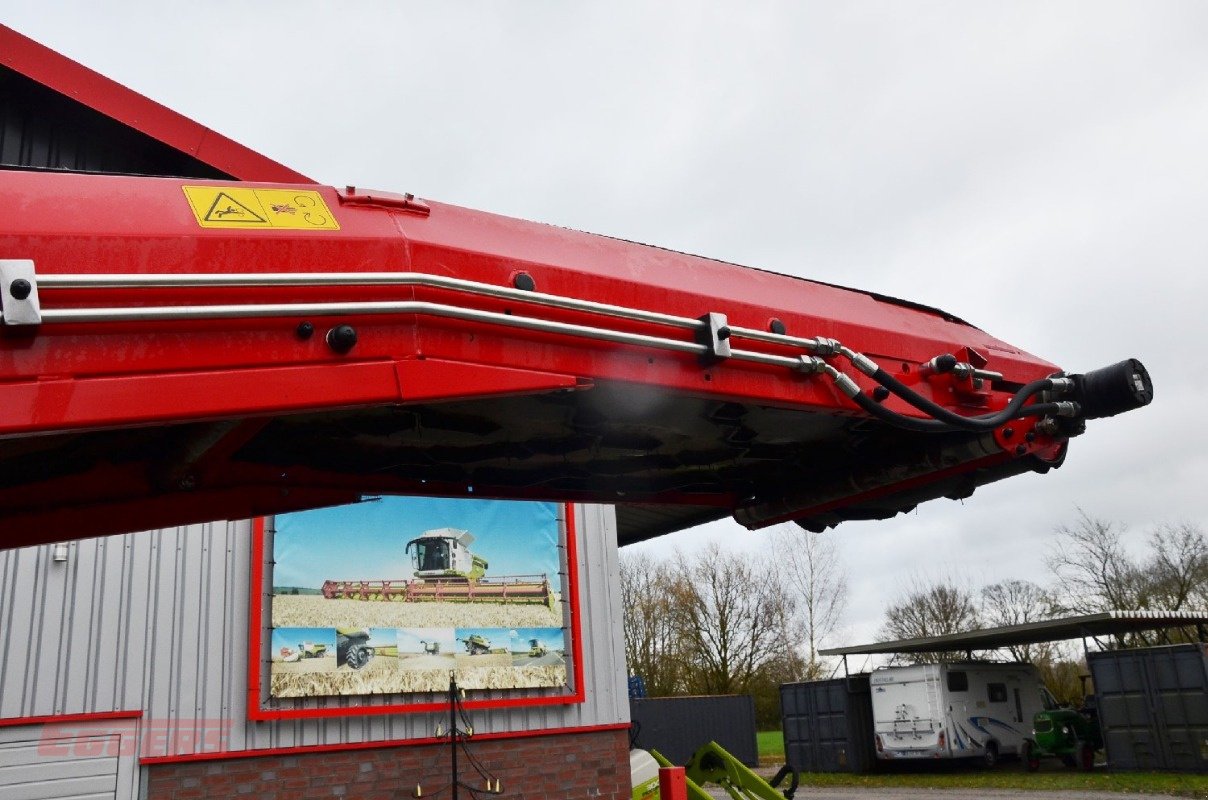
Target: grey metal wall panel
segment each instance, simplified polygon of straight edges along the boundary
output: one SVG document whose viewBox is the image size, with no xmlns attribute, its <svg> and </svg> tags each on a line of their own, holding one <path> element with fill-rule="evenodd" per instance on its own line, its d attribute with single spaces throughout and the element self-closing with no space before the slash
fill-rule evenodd
<svg viewBox="0 0 1208 800">
<path fill-rule="evenodd" d="M 117 756 L 52 759 L 40 754 L 41 741 L 0 745 L 0 800 L 29 800 L 67 798 L 114 798 L 117 786 Z"/>
<path fill-rule="evenodd" d="M 253 723 L 247 720 L 247 653 L 252 534 L 250 522 L 224 522 L 71 543 L 67 562 L 54 563 L 50 545 L 0 552 L 0 718 L 142 709 L 141 752 L 151 755 L 175 755 L 214 750 L 241 750 L 430 737 L 443 714 L 405 714 Z M 476 730 L 501 733 L 628 722 L 613 511 L 606 506 L 576 506 L 583 658 L 586 703 L 473 712 Z M 399 698 L 310 698 L 299 705 L 306 708 L 398 702 Z M 267 658 L 268 636 L 260 657 Z"/>
<path fill-rule="evenodd" d="M 137 783 L 135 776 L 136 767 L 128 758 L 124 766 L 120 758 L 124 738 L 131 734 L 133 723 L 127 722 L 125 731 L 107 730 L 105 726 L 77 725 L 66 738 L 54 729 L 35 726 L 0 729 L 0 800 L 45 800 L 133 798 Z"/>
<path fill-rule="evenodd" d="M 759 765 L 753 698 L 748 695 L 644 698 L 630 700 L 630 712 L 637 730 L 636 745 L 644 749 L 656 749 L 673 763 L 683 765 L 702 744 L 715 741 L 743 763 L 751 767 Z"/>
<path fill-rule="evenodd" d="M 1100 723 L 1103 732 L 1109 765 L 1116 770 L 1155 769 L 1203 772 L 1208 771 L 1208 648 L 1203 645 L 1183 645 L 1090 653 L 1088 661 L 1094 680 Z"/>
<path fill-rule="evenodd" d="M 595 694 L 590 716 L 586 716 L 587 708 L 583 708 L 584 719 L 608 717 L 615 722 L 629 722 L 627 674 L 623 634 L 623 608 L 617 548 L 617 525 L 614 507 L 599 505 L 578 505 L 576 511 L 582 533 L 579 550 L 579 574 L 582 587 L 581 604 L 584 615 L 583 652 L 585 683 Z M 588 635 L 586 626 L 590 623 L 592 634 Z"/>
<path fill-rule="evenodd" d="M 781 709 L 787 762 L 799 771 L 820 772 L 867 772 L 876 768 L 876 760 L 869 677 L 865 672 L 849 677 L 781 685 Z"/>
</svg>

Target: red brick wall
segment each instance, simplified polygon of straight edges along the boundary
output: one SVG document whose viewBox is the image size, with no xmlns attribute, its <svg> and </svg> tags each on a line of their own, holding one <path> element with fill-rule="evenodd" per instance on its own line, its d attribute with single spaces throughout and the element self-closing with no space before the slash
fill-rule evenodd
<svg viewBox="0 0 1208 800">
<path fill-rule="evenodd" d="M 252 800 L 299 800 L 345 798 L 352 800 L 400 800 L 412 797 L 416 784 L 422 784 L 426 796 L 449 783 L 450 762 L 448 746 L 424 745 L 317 753 L 248 757 L 225 760 L 148 765 L 148 800 L 189 800 L 248 797 Z M 503 797 L 518 800 L 589 798 L 596 800 L 629 800 L 628 732 L 620 730 L 469 742 L 470 753 L 502 781 Z M 480 787 L 477 773 L 459 752 L 459 772 L 463 781 Z M 438 796 L 444 800 L 451 796 L 447 790 Z M 469 799 L 469 793 L 463 790 L 459 796 Z"/>
</svg>

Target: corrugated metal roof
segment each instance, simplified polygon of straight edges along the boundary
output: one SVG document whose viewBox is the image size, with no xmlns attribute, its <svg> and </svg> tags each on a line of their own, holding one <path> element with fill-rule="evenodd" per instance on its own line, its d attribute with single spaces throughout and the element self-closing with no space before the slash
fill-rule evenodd
<svg viewBox="0 0 1208 800">
<path fill-rule="evenodd" d="M 5 158 L 4 167 L 155 174 L 202 178 L 220 178 L 279 183 L 315 183 L 311 179 L 240 144 L 0 24 L 0 67 L 11 71 L 3 94 L 8 150 L 19 154 L 12 159 Z M 33 121 L 28 105 L 7 108 L 21 77 L 51 91 L 52 102 L 35 104 Z M 54 122 L 70 104 L 74 123 L 92 119 L 94 130 L 68 130 Z M 159 160 L 139 146 L 128 146 L 131 135 L 171 151 L 174 157 Z M 125 131 L 115 134 L 84 111 L 90 111 L 121 126 Z M 115 155 L 115 149 L 136 157 L 130 164 Z M 99 141 L 89 141 L 93 133 Z"/>
<path fill-rule="evenodd" d="M 1132 610 L 1118 610 L 1095 614 L 1052 619 L 1018 625 L 990 628 L 946 635 L 905 639 L 821 650 L 821 655 L 848 655 L 984 650 L 1049 641 L 1056 641 L 1091 636 L 1105 636 L 1139 631 L 1181 627 L 1202 628 L 1208 625 L 1208 611 Z"/>
</svg>

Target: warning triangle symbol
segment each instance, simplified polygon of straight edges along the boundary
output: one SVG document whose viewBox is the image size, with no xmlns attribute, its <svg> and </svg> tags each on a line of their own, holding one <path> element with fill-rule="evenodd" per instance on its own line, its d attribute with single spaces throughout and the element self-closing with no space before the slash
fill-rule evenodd
<svg viewBox="0 0 1208 800">
<path fill-rule="evenodd" d="M 235 199 L 225 192 L 219 192 L 210 206 L 204 218 L 206 222 L 241 223 L 256 225 L 270 224 L 267 219 L 261 216 L 244 204 Z"/>
</svg>

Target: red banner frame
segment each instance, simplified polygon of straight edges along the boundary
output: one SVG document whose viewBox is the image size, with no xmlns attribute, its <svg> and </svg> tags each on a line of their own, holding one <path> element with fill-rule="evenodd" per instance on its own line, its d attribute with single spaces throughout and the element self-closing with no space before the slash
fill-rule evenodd
<svg viewBox="0 0 1208 800">
<path fill-rule="evenodd" d="M 397 703 L 385 705 L 328 707 L 322 708 L 265 708 L 261 702 L 266 663 L 263 657 L 265 578 L 265 540 L 266 518 L 253 519 L 249 612 L 247 718 L 254 721 L 324 718 L 411 713 L 425 713 L 447 710 L 448 702 Z M 563 505 L 565 519 L 567 580 L 570 608 L 570 624 L 573 679 L 568 693 L 519 698 L 467 699 L 463 704 L 466 709 L 489 709 L 585 703 L 586 692 L 583 670 L 577 541 L 578 533 L 573 503 Z"/>
</svg>

